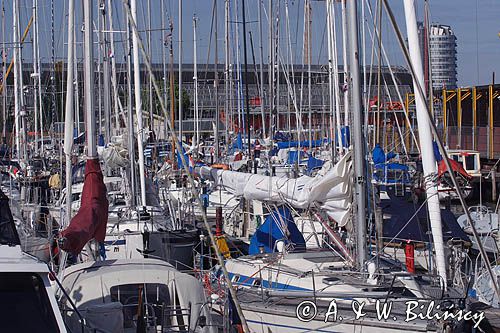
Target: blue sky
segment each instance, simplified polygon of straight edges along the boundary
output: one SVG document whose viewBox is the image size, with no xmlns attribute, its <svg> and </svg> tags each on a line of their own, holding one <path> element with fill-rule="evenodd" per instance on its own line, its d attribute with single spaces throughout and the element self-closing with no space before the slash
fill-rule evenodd
<svg viewBox="0 0 500 333">
<path fill-rule="evenodd" d="M 431 21 L 451 26 L 457 36 L 459 85 L 487 84 L 491 82 L 492 72 L 496 71 L 500 83 L 500 39 L 497 35 L 500 31 L 500 8 L 498 0 L 429 0 Z M 193 35 L 192 20 L 194 14 L 198 17 L 198 62 L 206 63 L 212 14 L 212 0 L 183 0 L 183 28 L 184 62 L 191 63 L 193 59 Z M 326 41 L 324 37 L 325 15 L 325 6 L 323 1 L 313 1 L 313 63 L 326 63 Z M 289 8 L 290 36 L 295 64 L 301 62 L 303 16 L 304 0 L 288 0 Z M 56 58 L 65 59 L 67 33 L 66 29 L 67 15 L 67 1 L 55 0 L 54 22 Z M 40 17 L 40 37 L 42 61 L 50 60 L 51 31 L 50 0 L 38 0 Z M 383 41 L 392 65 L 404 65 L 403 59 L 388 20 L 384 19 L 382 25 Z M 259 38 L 257 21 L 257 11 L 259 0 L 246 0 L 248 29 L 253 34 L 257 62 L 259 60 L 258 52 Z M 177 62 L 178 0 L 165 0 L 165 17 L 173 19 L 174 24 L 174 53 Z M 219 60 L 222 64 L 224 58 L 224 0 L 218 0 L 219 26 Z M 160 61 L 162 44 L 164 33 L 156 30 L 152 35 L 152 52 L 154 61 Z M 122 0 L 113 0 L 113 5 L 115 30 L 124 30 L 124 21 L 122 6 Z M 12 0 L 2 0 L 5 4 L 6 30 L 6 42 L 12 41 Z M 234 16 L 238 5 L 237 14 L 241 15 L 241 1 L 231 1 L 232 22 L 232 43 L 235 44 L 235 30 L 243 28 L 236 22 L 242 18 Z M 148 0 L 137 0 L 139 28 L 145 29 L 148 20 L 147 9 Z M 151 20 L 153 29 L 161 29 L 161 19 L 160 0 L 151 0 L 152 8 Z M 23 30 L 31 15 L 32 0 L 19 0 L 21 8 L 21 24 Z M 403 4 L 401 0 L 391 0 L 390 3 L 398 19 L 401 29 L 405 35 Z M 281 8 L 280 15 L 282 52 L 286 51 L 285 18 L 285 0 L 281 0 Z M 267 62 L 267 12 L 268 0 L 262 0 L 266 8 L 264 15 L 264 62 Z M 115 36 L 118 62 L 123 52 L 122 37 L 118 32 Z M 77 28 L 81 26 L 81 1 L 75 0 Z M 28 43 L 24 48 L 23 59 L 29 62 L 31 58 L 31 47 Z M 417 0 L 418 16 L 423 18 L 423 0 Z M 337 5 L 337 19 L 340 23 L 340 9 Z M 341 33 L 339 23 L 338 36 L 340 41 Z M 232 50 L 232 56 L 236 57 L 236 50 Z M 370 0 L 373 7 L 377 0 Z M 77 53 L 81 56 L 82 52 L 80 48 Z M 81 33 L 76 39 L 81 40 Z M 97 9 L 93 14 L 97 17 Z M 368 16 L 367 22 L 372 22 Z M 97 8 L 98 1 L 94 0 Z M 213 52 L 211 58 L 213 63 Z"/>
</svg>

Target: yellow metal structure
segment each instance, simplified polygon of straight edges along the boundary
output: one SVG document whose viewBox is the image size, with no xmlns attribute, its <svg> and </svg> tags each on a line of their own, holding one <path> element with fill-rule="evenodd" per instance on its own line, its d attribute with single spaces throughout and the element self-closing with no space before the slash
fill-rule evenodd
<svg viewBox="0 0 500 333">
<path fill-rule="evenodd" d="M 443 89 L 442 93 L 443 99 L 443 140 L 447 145 L 448 141 L 448 118 L 447 105 L 457 94 L 458 93 L 454 90 L 449 90 Z"/>
<path fill-rule="evenodd" d="M 459 147 L 463 146 L 462 145 L 462 119 L 463 117 L 462 102 L 471 95 L 471 92 L 469 88 L 458 88 L 457 91 L 457 107 L 458 129 L 458 138 L 457 142 Z"/>
<path fill-rule="evenodd" d="M 494 89 L 493 85 L 489 85 L 488 88 L 488 95 L 489 99 L 488 106 L 489 113 L 488 122 L 489 131 L 488 132 L 488 158 L 493 160 L 494 156 L 494 99 L 498 97 L 500 95 L 500 91 L 494 91 Z"/>
<path fill-rule="evenodd" d="M 414 103 L 415 101 L 415 95 L 411 93 L 407 93 L 405 97 L 405 104 L 404 108 L 406 113 L 405 122 L 406 120 L 405 143 L 406 146 L 409 150 L 410 144 L 410 134 L 412 130 L 410 120 L 409 109 L 410 105 Z"/>
</svg>

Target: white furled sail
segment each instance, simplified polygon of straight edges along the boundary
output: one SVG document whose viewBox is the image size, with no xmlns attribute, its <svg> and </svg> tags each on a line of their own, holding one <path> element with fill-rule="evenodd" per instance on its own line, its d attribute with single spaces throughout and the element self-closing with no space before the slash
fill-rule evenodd
<svg viewBox="0 0 500 333">
<path fill-rule="evenodd" d="M 347 153 L 335 166 L 328 161 L 315 177 L 304 176 L 294 179 L 282 177 L 272 177 L 261 175 L 201 167 L 199 176 L 212 179 L 215 183 L 236 196 L 242 196 L 246 199 L 280 203 L 286 203 L 295 208 L 304 209 L 311 207 L 318 207 L 322 209 L 341 226 L 346 225 L 349 219 L 352 205 L 352 162 L 351 153 Z"/>
</svg>

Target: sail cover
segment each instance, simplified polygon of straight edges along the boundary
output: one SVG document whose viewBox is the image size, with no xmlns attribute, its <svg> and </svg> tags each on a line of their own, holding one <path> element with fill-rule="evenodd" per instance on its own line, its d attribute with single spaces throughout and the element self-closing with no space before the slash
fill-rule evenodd
<svg viewBox="0 0 500 333">
<path fill-rule="evenodd" d="M 237 196 L 242 196 L 246 199 L 280 203 L 286 203 L 295 208 L 304 209 L 315 206 L 322 209 L 335 221 L 341 226 L 347 224 L 350 215 L 352 202 L 352 162 L 351 153 L 346 153 L 337 164 L 333 165 L 327 161 L 315 177 L 304 176 L 294 179 L 283 177 L 273 177 L 262 175 L 223 170 L 206 167 L 200 168 L 200 177 L 210 179 L 229 192 Z"/>
<path fill-rule="evenodd" d="M 98 159 L 90 159 L 86 161 L 85 170 L 85 177 L 83 189 L 81 197 L 81 205 L 78 213 L 72 219 L 68 228 L 61 232 L 62 240 L 60 243 L 62 249 L 73 254 L 78 254 L 89 240 L 94 239 L 99 242 L 103 242 L 105 237 L 108 214 L 108 208 L 109 204 L 107 199 L 106 188 L 103 181 L 103 176 Z"/>
</svg>

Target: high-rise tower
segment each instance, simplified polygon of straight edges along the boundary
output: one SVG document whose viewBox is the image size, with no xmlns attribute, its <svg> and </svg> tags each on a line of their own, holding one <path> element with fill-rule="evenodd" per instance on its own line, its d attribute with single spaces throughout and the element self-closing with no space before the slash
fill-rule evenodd
<svg viewBox="0 0 500 333">
<path fill-rule="evenodd" d="M 429 40 L 428 42 L 430 58 L 430 71 L 433 89 L 451 88 L 452 89 L 457 87 L 457 46 L 456 37 L 450 26 L 437 24 L 431 24 L 429 31 Z"/>
</svg>

